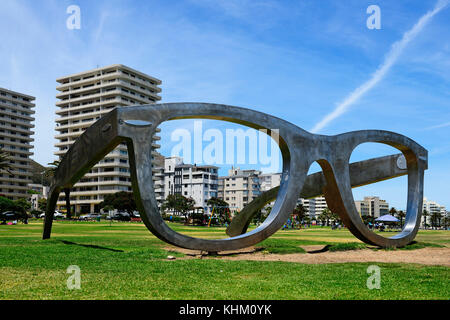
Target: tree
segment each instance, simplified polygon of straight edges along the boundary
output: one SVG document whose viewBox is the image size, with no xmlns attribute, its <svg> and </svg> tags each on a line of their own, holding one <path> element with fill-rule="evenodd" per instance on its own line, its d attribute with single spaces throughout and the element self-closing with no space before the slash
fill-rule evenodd
<svg viewBox="0 0 450 320">
<path fill-rule="evenodd" d="M 335 222 L 335 223 L 342 224 L 341 218 L 340 218 L 339 214 L 332 212 L 331 213 L 331 220 Z"/>
<path fill-rule="evenodd" d="M 369 215 L 365 215 L 361 216 L 362 220 L 365 225 L 369 225 L 367 224 L 371 223 L 373 224 L 375 219 L 374 218 L 373 216 Z"/>
<path fill-rule="evenodd" d="M 107 211 L 107 212 L 115 210 L 113 209 L 115 208 L 111 205 L 105 205 L 103 208 L 104 212 Z"/>
<path fill-rule="evenodd" d="M 5 197 L 0 196 L 0 212 L 8 211 L 13 210 L 14 210 L 14 202 L 11 200 Z"/>
<path fill-rule="evenodd" d="M 424 218 L 424 223 L 423 223 L 424 225 L 425 230 L 427 227 L 427 217 L 430 216 L 430 215 L 426 209 L 424 209 L 422 214 Z"/>
<path fill-rule="evenodd" d="M 400 219 L 401 229 L 403 226 L 403 218 L 407 217 L 406 216 L 405 212 L 401 210 L 400 209 L 397 213 L 397 217 Z"/>
<path fill-rule="evenodd" d="M 329 226 L 329 222 L 332 217 L 332 215 L 331 211 L 327 208 L 323 209 L 321 214 L 320 214 L 318 218 L 322 223 L 326 222 L 326 226 Z"/>
<path fill-rule="evenodd" d="M 59 160 L 56 160 L 47 164 L 52 167 L 46 169 L 45 175 L 48 177 L 54 177 L 55 174 L 59 166 L 60 162 Z M 69 220 L 71 217 L 71 211 L 70 196 L 70 192 L 71 192 L 70 188 L 64 188 L 66 207 L 66 215 Z"/>
<path fill-rule="evenodd" d="M 24 215 L 26 215 L 28 210 L 32 209 L 31 208 L 31 204 L 28 200 L 24 198 L 20 198 L 20 199 L 13 201 L 13 210 L 21 213 Z"/>
<path fill-rule="evenodd" d="M 219 219 L 219 220 L 222 225 L 226 223 L 230 223 L 231 219 L 230 215 L 229 204 L 225 201 L 215 197 L 211 197 L 207 202 L 207 205 L 213 207 L 214 213 L 218 215 Z"/>
<path fill-rule="evenodd" d="M 31 210 L 30 214 L 32 214 L 30 215 L 36 218 L 39 218 L 40 214 L 42 214 L 42 211 L 38 210 Z"/>
<path fill-rule="evenodd" d="M 18 213 L 20 213 L 21 219 L 26 219 L 27 217 L 27 212 L 30 208 L 32 204 L 25 199 L 23 198 L 14 201 L 4 197 L 0 197 L 0 212 L 9 211 L 14 211 Z"/>
<path fill-rule="evenodd" d="M 47 203 L 47 199 L 43 198 L 42 198 L 38 200 L 38 207 L 40 210 L 45 212 L 46 211 Z"/>
<path fill-rule="evenodd" d="M 391 207 L 390 211 L 389 212 L 391 215 L 395 217 L 397 213 L 397 211 L 395 207 Z"/>
<path fill-rule="evenodd" d="M 447 230 L 447 229 L 450 224 L 450 219 L 449 212 L 447 211 L 443 219 L 444 227 L 445 230 Z"/>
<path fill-rule="evenodd" d="M 190 215 L 194 209 L 195 203 L 195 201 L 191 198 L 187 198 L 179 194 L 172 194 L 167 197 L 162 206 L 163 211 L 164 210 L 173 210 L 180 213 L 185 216 L 186 220 L 186 223 L 188 223 L 190 216 Z"/>
<path fill-rule="evenodd" d="M 202 207 L 194 207 L 191 213 L 192 223 L 193 225 L 197 225 L 196 224 L 201 226 L 205 224 L 208 217 L 204 212 L 204 208 Z"/>
<path fill-rule="evenodd" d="M 103 200 L 99 205 L 100 208 L 104 208 L 110 206 L 120 211 L 127 211 L 130 215 L 137 210 L 137 206 L 132 192 L 121 191 L 116 193 L 106 195 Z"/>
<path fill-rule="evenodd" d="M 306 217 L 305 215 L 304 222 L 305 223 L 308 225 L 312 224 L 311 223 L 311 217 L 307 215 Z"/>
<path fill-rule="evenodd" d="M 307 212 L 303 205 L 304 204 L 299 203 L 294 209 L 293 211 L 293 215 L 296 216 L 298 222 L 302 222 L 303 221 L 305 217 Z"/>
<path fill-rule="evenodd" d="M 431 218 L 432 228 L 437 229 L 435 228 L 440 227 L 441 220 L 442 216 L 442 213 L 437 211 L 436 211 L 431 214 Z"/>
<path fill-rule="evenodd" d="M 267 206 L 263 209 L 265 210 L 258 210 L 258 212 L 253 216 L 253 220 L 252 218 L 254 224 L 261 224 L 267 217 L 270 213 L 272 209 L 272 207 L 271 206 Z"/>
</svg>

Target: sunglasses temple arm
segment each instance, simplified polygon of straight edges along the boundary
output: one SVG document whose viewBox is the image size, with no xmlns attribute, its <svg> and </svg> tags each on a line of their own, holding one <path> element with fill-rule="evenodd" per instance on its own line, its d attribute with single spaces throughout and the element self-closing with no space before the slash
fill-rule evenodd
<svg viewBox="0 0 450 320">
<path fill-rule="evenodd" d="M 44 224 L 43 239 L 50 238 L 51 231 L 54 213 L 60 192 L 65 189 L 70 189 L 80 179 L 97 163 L 116 147 L 124 138 L 119 137 L 117 133 L 117 112 L 113 110 L 101 118 L 85 131 L 71 146 L 69 150 L 65 153 L 54 174 L 47 202 Z"/>
<path fill-rule="evenodd" d="M 402 169 L 397 165 L 397 161 L 401 154 L 394 155 L 370 159 L 365 161 L 356 162 L 349 165 L 351 187 L 354 188 L 405 175 L 409 172 L 406 168 Z M 248 227 L 252 219 L 256 214 L 260 210 L 267 204 L 275 200 L 278 193 L 279 187 L 276 187 L 264 192 L 257 198 L 252 201 L 234 217 L 226 231 L 227 235 L 231 237 L 237 236 L 246 233 Z M 324 188 L 326 185 L 326 181 L 322 172 L 318 172 L 308 176 L 302 189 L 300 197 L 306 199 L 324 195 Z"/>
</svg>

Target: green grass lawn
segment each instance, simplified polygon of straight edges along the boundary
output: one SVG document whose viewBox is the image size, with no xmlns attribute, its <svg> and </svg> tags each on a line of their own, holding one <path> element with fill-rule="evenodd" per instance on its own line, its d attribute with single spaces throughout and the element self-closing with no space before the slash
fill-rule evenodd
<svg viewBox="0 0 450 320">
<path fill-rule="evenodd" d="M 233 261 L 222 259 L 212 259 L 166 260 L 167 255 L 183 256 L 170 250 L 170 246 L 150 234 L 143 224 L 129 223 L 82 222 L 55 222 L 51 240 L 41 241 L 42 222 L 33 222 L 27 225 L 0 226 L 0 299 L 448 299 L 450 295 L 449 268 L 441 266 L 427 266 L 412 264 L 377 264 L 381 269 L 381 290 L 369 290 L 366 286 L 368 275 L 366 271 L 370 263 L 351 263 L 312 265 L 283 262 Z M 305 251 L 298 245 L 322 244 L 346 249 L 359 249 L 362 244 L 346 230 L 331 230 L 327 228 L 313 228 L 305 230 L 288 230 L 280 231 L 259 245 L 269 252 L 278 253 L 301 253 Z M 450 243 L 450 231 L 419 231 L 416 246 L 409 249 L 421 248 L 421 244 L 449 247 Z M 188 227 L 176 224 L 170 224 L 178 231 L 192 235 L 213 238 L 225 238 L 225 228 Z M 69 265 L 78 265 L 81 270 L 81 290 L 69 290 L 65 284 L 70 275 L 65 272 Z"/>
</svg>

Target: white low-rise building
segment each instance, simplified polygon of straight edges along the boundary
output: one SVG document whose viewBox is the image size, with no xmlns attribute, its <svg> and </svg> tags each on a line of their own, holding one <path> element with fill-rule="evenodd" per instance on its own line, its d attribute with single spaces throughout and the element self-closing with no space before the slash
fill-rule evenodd
<svg viewBox="0 0 450 320">
<path fill-rule="evenodd" d="M 323 210 L 328 208 L 326 202 L 325 197 L 321 196 L 322 197 L 318 197 L 309 199 L 305 199 L 301 198 L 300 201 L 307 213 L 312 220 L 317 219 L 317 218 L 323 211 Z"/>
<path fill-rule="evenodd" d="M 260 181 L 259 177 L 262 171 L 254 170 L 242 170 L 239 168 L 233 168 L 228 171 L 228 176 L 220 177 L 219 192 L 221 199 L 225 201 L 229 204 L 231 212 L 235 213 L 241 210 L 249 203 L 255 199 L 261 194 Z"/>
<path fill-rule="evenodd" d="M 39 210 L 39 200 L 42 199 L 46 199 L 48 198 L 49 188 L 48 186 L 44 186 L 40 184 L 28 184 L 28 188 L 34 192 L 34 193 L 31 194 L 30 203 L 31 201 L 31 210 Z"/>
<path fill-rule="evenodd" d="M 364 200 L 356 201 L 355 202 L 356 207 L 358 212 L 359 212 L 360 216 L 371 216 L 377 218 L 384 215 L 389 214 L 389 203 L 375 196 L 370 196 L 368 197 L 364 197 Z"/>
</svg>

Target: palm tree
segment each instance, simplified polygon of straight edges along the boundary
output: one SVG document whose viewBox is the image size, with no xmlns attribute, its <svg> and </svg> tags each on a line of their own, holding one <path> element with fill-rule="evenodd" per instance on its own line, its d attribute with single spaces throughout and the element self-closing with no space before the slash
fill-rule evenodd
<svg viewBox="0 0 450 320">
<path fill-rule="evenodd" d="M 45 174 L 46 174 L 47 177 L 54 176 L 56 171 L 59 166 L 60 162 L 59 160 L 56 160 L 47 164 L 51 166 L 51 167 L 47 169 Z M 70 194 L 70 188 L 64 188 L 65 198 L 66 204 L 67 218 L 70 219 L 71 217 L 71 213 Z"/>
<path fill-rule="evenodd" d="M 11 169 L 12 169 L 10 162 L 10 154 L 2 149 L 4 148 L 2 147 L 0 147 L 0 171 L 5 171 L 9 173 L 11 175 L 13 175 L 10 170 Z"/>
<path fill-rule="evenodd" d="M 328 208 L 324 208 L 326 209 L 323 209 L 321 214 L 320 214 L 318 218 L 323 222 L 327 221 L 326 222 L 326 226 L 329 226 L 329 221 L 331 217 L 332 213 L 331 212 Z"/>
<path fill-rule="evenodd" d="M 392 207 L 389 212 L 392 216 L 395 216 L 397 213 L 397 209 L 396 211 L 395 207 Z"/>
<path fill-rule="evenodd" d="M 438 226 L 439 228 L 441 224 L 441 220 L 442 216 L 441 212 L 436 211 L 432 213 L 431 216 L 432 227 L 435 229 L 437 229 Z"/>
<path fill-rule="evenodd" d="M 331 212 L 331 219 L 335 222 L 333 223 L 342 224 L 341 218 L 340 218 L 339 214 L 335 213 L 336 212 Z"/>
<path fill-rule="evenodd" d="M 311 223 L 311 217 L 308 215 L 306 215 L 304 219 L 304 223 L 308 225 L 309 227 Z"/>
<path fill-rule="evenodd" d="M 450 218 L 448 210 L 445 214 L 445 215 L 443 219 L 444 225 L 444 229 L 447 230 L 448 224 L 449 226 Z"/>
<path fill-rule="evenodd" d="M 305 217 L 307 212 L 303 205 L 301 203 L 296 206 L 293 211 L 293 215 L 296 216 L 298 221 L 301 222 L 303 221 Z"/>
<path fill-rule="evenodd" d="M 407 217 L 406 216 L 405 212 L 401 210 L 397 212 L 397 216 L 400 218 L 401 228 L 403 227 L 403 218 Z"/>
<path fill-rule="evenodd" d="M 396 207 L 391 207 L 390 211 L 389 209 L 389 214 L 393 216 L 394 217 L 396 217 L 398 212 L 397 211 L 395 208 Z"/>
</svg>

